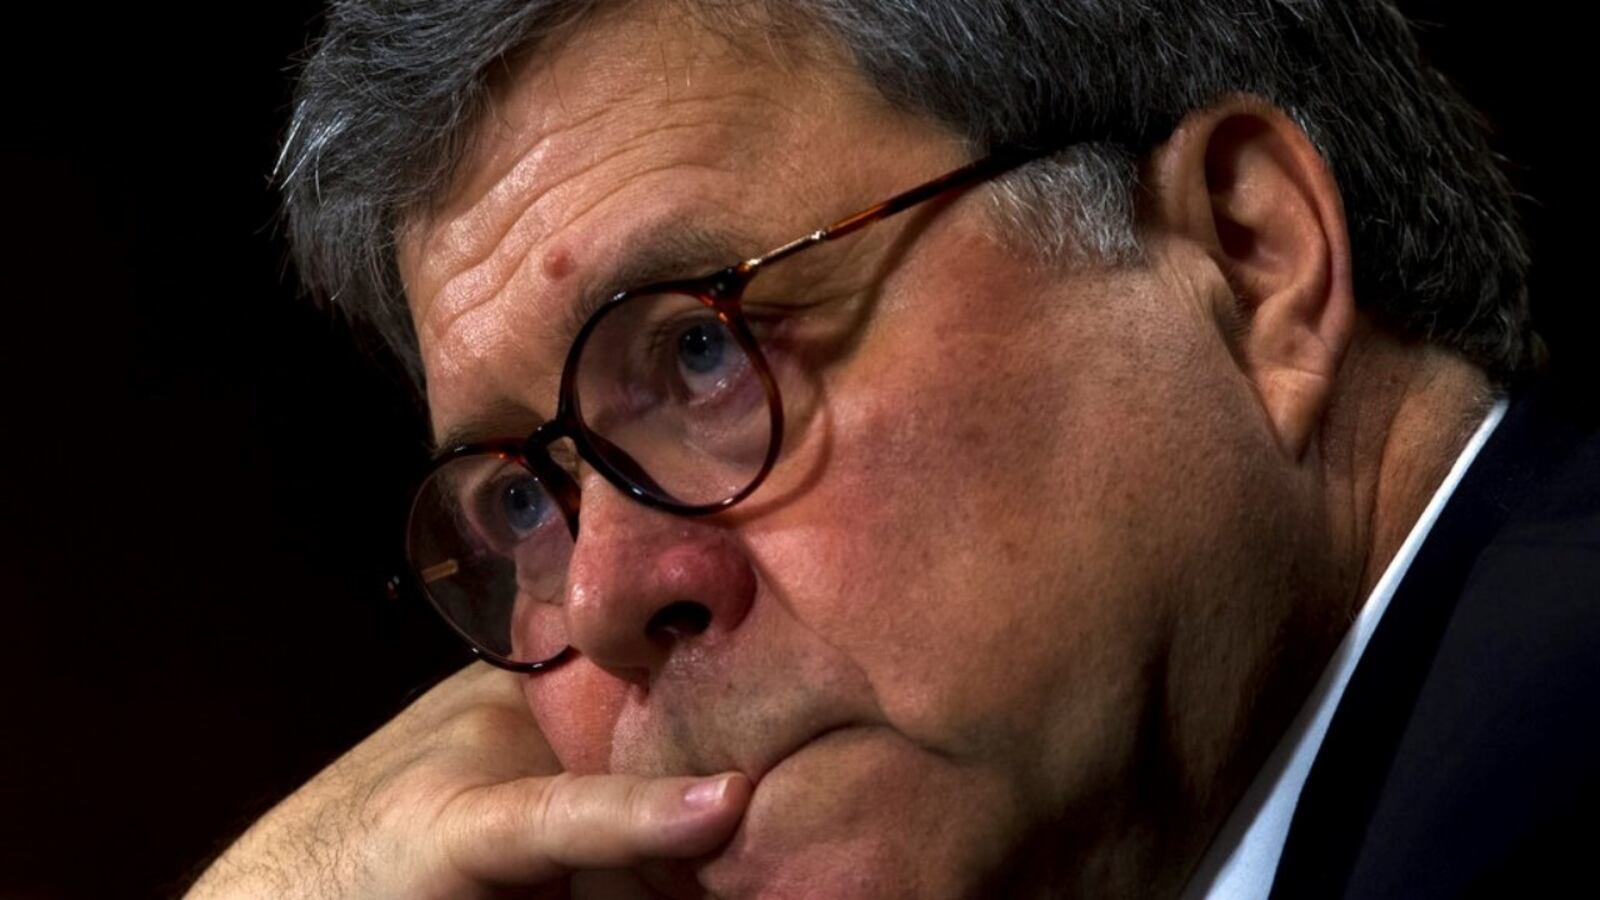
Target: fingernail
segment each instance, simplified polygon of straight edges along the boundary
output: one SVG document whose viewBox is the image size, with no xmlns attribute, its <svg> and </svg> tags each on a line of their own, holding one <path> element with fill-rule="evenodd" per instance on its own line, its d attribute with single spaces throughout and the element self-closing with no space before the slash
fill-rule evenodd
<svg viewBox="0 0 1600 900">
<path fill-rule="evenodd" d="M 684 790 L 683 803 L 690 808 L 701 809 L 713 807 L 721 804 L 726 795 L 728 786 L 732 779 L 732 775 L 724 775 L 696 781 Z"/>
</svg>

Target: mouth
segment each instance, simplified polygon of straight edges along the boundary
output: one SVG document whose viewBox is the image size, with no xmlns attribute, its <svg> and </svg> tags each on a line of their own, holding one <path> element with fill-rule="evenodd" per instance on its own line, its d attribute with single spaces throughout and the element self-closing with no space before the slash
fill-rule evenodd
<svg viewBox="0 0 1600 900">
<path fill-rule="evenodd" d="M 745 900 L 796 900 L 816 897 L 861 898 L 906 895 L 923 867 L 937 868 L 941 860 L 921 858 L 917 835 L 936 837 L 946 832 L 944 817 L 935 815 L 949 796 L 943 791 L 928 791 L 928 774 L 942 771 L 912 745 L 885 725 L 855 721 L 818 729 L 763 771 L 733 837 L 713 853 L 696 861 L 695 877 L 711 897 Z"/>
<path fill-rule="evenodd" d="M 815 730 L 801 740 L 788 744 L 788 749 L 765 758 L 744 770 L 755 786 L 759 787 L 761 782 L 787 766 L 798 756 L 807 751 L 843 738 L 859 728 L 849 722 L 825 726 Z"/>
<path fill-rule="evenodd" d="M 776 745 L 788 749 L 759 757 L 753 762 L 732 766 L 751 779 L 753 790 L 759 792 L 764 782 L 781 795 L 785 790 L 777 785 L 786 771 L 805 764 L 804 758 L 812 753 L 865 734 L 869 726 L 853 723 L 840 723 L 805 730 L 805 738 Z M 723 858 L 731 847 L 738 846 L 745 836 L 746 822 L 741 824 L 730 844 L 709 855 L 691 860 L 655 860 L 643 867 L 640 873 L 659 896 L 676 900 L 706 900 L 723 895 L 709 892 L 704 882 L 705 866 L 720 862 L 725 866 L 734 860 Z M 735 857 L 747 853 L 748 849 L 735 852 Z"/>
</svg>

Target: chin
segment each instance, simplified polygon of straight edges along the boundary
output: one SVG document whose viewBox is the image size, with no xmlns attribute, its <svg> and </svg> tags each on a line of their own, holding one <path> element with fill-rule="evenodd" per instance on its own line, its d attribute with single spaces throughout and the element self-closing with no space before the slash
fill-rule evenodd
<svg viewBox="0 0 1600 900">
<path fill-rule="evenodd" d="M 699 866 L 698 879 L 705 890 L 721 900 L 798 900 L 823 897 L 844 900 L 872 898 L 963 898 L 984 896 L 983 886 L 1004 861 L 1005 834 L 1014 833 L 1015 806 L 998 782 L 919 749 L 882 729 L 857 728 L 833 732 L 793 753 L 760 779 L 740 828 L 725 849 Z"/>
</svg>

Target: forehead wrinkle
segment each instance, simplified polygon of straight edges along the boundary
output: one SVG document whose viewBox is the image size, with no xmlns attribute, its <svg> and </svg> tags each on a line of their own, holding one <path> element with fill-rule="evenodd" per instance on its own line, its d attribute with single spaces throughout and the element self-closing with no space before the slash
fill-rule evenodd
<svg viewBox="0 0 1600 900">
<path fill-rule="evenodd" d="M 605 52 L 584 54 L 571 45 L 550 56 L 531 59 L 523 74 L 507 79 L 507 87 L 499 91 L 478 131 L 481 148 L 491 148 L 516 141 L 518 135 L 543 127 L 547 132 L 538 139 L 545 143 L 560 135 L 581 130 L 602 118 L 626 121 L 629 116 L 637 119 L 636 132 L 641 138 L 664 129 L 659 117 L 666 112 L 682 116 L 681 107 L 735 101 L 742 103 L 742 115 L 736 118 L 720 117 L 717 123 L 725 127 L 763 107 L 781 106 L 768 90 L 739 84 L 720 89 L 713 81 L 710 93 L 686 96 L 676 94 L 670 64 L 664 61 L 654 78 L 644 54 L 619 53 L 609 41 Z M 458 188 L 456 205 L 478 203 L 495 183 L 501 181 L 500 172 L 519 165 L 527 150 L 502 166 L 495 163 L 496 153 L 480 151 L 478 159 L 467 170 L 477 173 Z M 570 104 L 561 83 L 568 77 L 583 81 L 586 90 L 578 92 L 579 104 Z M 658 21 L 653 42 L 664 57 L 669 46 L 675 50 L 684 49 L 661 33 Z M 684 70 L 684 90 L 693 91 L 706 83 L 689 78 L 688 58 L 679 64 Z M 579 32 L 578 39 L 597 37 L 599 30 L 591 29 Z M 689 46 L 696 56 L 708 55 L 704 48 Z M 494 129 L 506 139 L 489 141 Z M 534 102 L 540 93 L 551 95 L 542 99 L 554 102 Z M 574 65 L 568 61 L 576 57 L 582 61 Z M 713 53 L 705 61 L 717 62 Z"/>
<path fill-rule="evenodd" d="M 557 306 L 549 339 L 557 346 L 568 347 L 594 310 L 620 292 L 664 280 L 697 276 L 737 261 L 738 247 L 748 241 L 729 230 L 706 224 L 687 213 L 680 211 L 656 220 L 622 239 L 622 248 L 607 255 L 604 265 L 587 267 L 578 298 Z"/>
<path fill-rule="evenodd" d="M 750 65 L 735 68 L 727 88 L 699 72 L 725 69 L 730 57 L 700 46 L 701 41 L 669 41 L 660 16 L 647 24 L 619 17 L 620 33 L 611 27 L 583 29 L 552 54 L 531 58 L 504 82 L 478 131 L 477 148 L 464 170 L 463 182 L 437 213 L 427 214 L 410 233 L 422 241 L 402 241 L 413 249 L 416 277 L 408 286 L 418 319 L 431 317 L 440 300 L 461 299 L 433 324 L 442 329 L 467 308 L 492 296 L 495 282 L 508 275 L 506 258 L 522 247 L 507 245 L 506 238 L 529 223 L 550 193 L 656 135 L 690 128 L 707 132 L 704 139 L 686 145 L 727 154 L 731 148 L 741 150 L 792 110 L 769 85 L 749 83 Z M 564 160 L 592 147 L 581 138 L 602 125 L 632 133 L 627 142 L 608 142 L 613 149 L 570 172 L 562 172 Z M 653 45 L 663 58 L 653 62 L 648 54 L 619 50 L 619 44 Z M 577 78 L 585 87 L 569 100 L 564 81 Z M 519 152 L 505 153 L 529 133 L 542 130 Z M 437 289 L 430 288 L 431 274 L 453 271 Z M 584 52 L 584 47 L 603 41 L 602 52 Z M 685 123 L 701 107 L 708 112 Z"/>
<path fill-rule="evenodd" d="M 484 280 L 494 283 L 493 275 L 521 257 L 512 251 L 521 249 L 525 242 L 509 240 L 530 231 L 545 209 L 541 202 L 561 187 L 565 180 L 549 176 L 551 156 L 558 156 L 560 131 L 539 136 L 500 176 L 480 191 L 474 199 L 460 201 L 461 211 L 447 220 L 420 223 L 417 227 L 423 239 L 416 247 L 417 263 L 428 273 L 451 272 L 429 297 L 415 297 L 417 319 L 428 320 L 441 300 L 452 304 L 443 311 L 437 328 L 447 328 L 452 320 L 480 301 L 470 299 L 477 294 L 492 295 L 493 291 L 470 289 Z M 464 294 L 458 303 L 450 300 Z"/>
<path fill-rule="evenodd" d="M 566 338 L 577 329 L 561 327 L 562 319 L 557 314 L 572 310 L 571 292 L 539 290 L 550 280 L 541 263 L 549 254 L 532 253 L 536 238 L 503 240 L 497 259 L 516 259 L 516 266 L 507 273 L 504 264 L 455 276 L 439 296 L 449 298 L 433 305 L 420 332 L 435 346 L 457 345 L 457 353 L 430 353 L 436 368 L 458 374 L 470 358 L 499 342 L 494 335 L 479 333 L 476 341 L 466 334 L 449 335 L 464 316 L 492 301 L 512 303 L 522 321 L 521 334 L 560 332 Z M 571 224 L 574 237 L 550 250 L 579 258 L 575 265 L 581 282 L 593 284 L 603 270 L 590 260 L 630 255 L 640 239 L 635 234 L 619 235 L 616 228 L 587 227 L 588 219 L 599 212 L 617 193 L 658 180 L 661 173 L 677 173 L 686 167 L 681 163 L 670 163 L 632 174 L 628 179 L 605 183 L 608 189 L 581 209 L 577 220 Z M 682 222 L 697 217 L 683 210 L 681 190 L 673 202 L 671 230 L 684 230 Z M 516 233 L 527 235 L 543 215 L 526 209 Z M 716 247 L 745 252 L 752 242 L 718 239 Z M 555 203 L 564 190 L 560 185 L 549 188 L 535 205 Z M 674 246 L 700 248 L 712 242 L 695 237 L 673 242 Z M 652 241 L 660 243 L 662 230 L 648 225 L 644 231 L 654 231 Z M 719 266 L 735 260 L 725 249 L 726 259 L 715 259 Z M 679 269 L 669 271 L 673 275 L 699 274 Z M 728 207 L 721 205 L 719 218 L 727 218 Z M 621 148 L 612 157 L 628 152 L 633 148 Z M 656 203 L 658 211 L 667 204 Z M 529 315 L 540 317 L 530 323 Z M 520 300 L 526 295 L 532 302 Z"/>
<path fill-rule="evenodd" d="M 693 164 L 676 161 L 656 165 L 635 173 L 627 183 L 618 183 L 609 187 L 575 211 L 568 225 L 568 230 L 583 235 L 583 226 L 587 219 L 605 212 L 602 208 L 607 202 L 628 191 L 639 189 L 639 182 L 655 176 L 684 171 L 702 170 L 724 175 L 726 170 L 710 164 Z M 594 231 L 596 239 L 588 241 L 573 241 L 590 247 L 607 240 L 617 243 L 625 243 L 633 239 L 625 230 L 621 235 L 606 236 L 602 227 L 596 227 Z M 657 218 L 681 217 L 681 213 L 668 212 L 665 216 L 659 213 L 641 214 L 636 220 L 646 221 Z M 662 199 L 669 210 L 681 206 L 681 201 Z M 592 266 L 585 267 L 580 260 L 578 267 L 581 272 L 592 270 Z M 637 230 L 647 232 L 655 226 L 646 226 Z"/>
<path fill-rule="evenodd" d="M 538 212 L 537 195 L 526 203 L 502 204 L 483 200 L 444 224 L 417 225 L 412 232 L 421 236 L 421 241 L 405 241 L 420 272 L 417 279 L 408 279 L 407 291 L 419 329 L 443 334 L 465 312 L 494 296 L 502 272 L 511 264 L 506 242 Z M 447 271 L 435 289 L 428 291 L 426 282 Z M 538 148 L 532 148 L 522 159 L 531 166 Z M 402 271 L 411 270 L 414 266 L 402 264 Z"/>
<path fill-rule="evenodd" d="M 517 410 L 517 420 L 532 420 L 541 404 L 534 402 L 536 386 L 548 382 L 559 369 L 552 369 L 520 344 L 519 335 L 526 333 L 526 328 L 506 322 L 494 305 L 481 305 L 459 316 L 453 328 L 424 350 L 430 370 L 429 387 L 430 408 L 435 422 L 460 417 L 500 421 L 514 418 L 506 415 L 487 417 L 483 410 Z M 478 439 L 503 436 L 497 432 L 476 434 Z"/>
<path fill-rule="evenodd" d="M 724 175 L 730 170 L 714 162 L 679 156 L 647 164 L 640 168 L 620 173 L 623 177 L 612 179 L 598 178 L 599 182 L 608 186 L 572 209 L 561 227 L 563 231 L 572 231 L 597 207 L 624 191 L 637 188 L 639 182 L 651 176 L 675 169 L 708 171 Z M 690 126 L 661 125 L 650 134 L 642 134 L 620 143 L 603 155 L 588 162 L 581 168 L 562 177 L 559 183 L 547 190 L 536 202 L 562 197 L 566 192 L 581 193 L 580 187 L 594 189 L 594 184 L 574 186 L 574 182 L 602 166 L 625 158 L 631 154 L 647 154 L 657 148 L 646 142 L 662 134 Z"/>
<path fill-rule="evenodd" d="M 446 223 L 428 228 L 445 248 L 470 248 L 482 242 L 498 243 L 508 229 L 494 230 L 478 226 L 481 219 L 502 218 L 491 215 L 496 210 L 536 205 L 567 184 L 632 152 L 654 150 L 662 135 L 686 129 L 705 133 L 701 146 L 708 148 L 736 148 L 751 141 L 734 139 L 749 126 L 747 119 L 756 118 L 770 122 L 772 115 L 729 117 L 711 112 L 693 120 L 684 120 L 682 112 L 675 110 L 675 120 L 640 120 L 628 138 L 614 143 L 599 156 L 592 156 L 568 172 L 559 168 L 566 157 L 578 155 L 578 150 L 560 152 L 560 144 L 571 140 L 584 150 L 594 147 L 579 134 L 603 118 L 630 117 L 632 112 L 619 112 L 614 108 L 601 110 L 538 136 L 524 151 L 511 159 L 482 189 L 463 191 L 455 206 L 465 208 Z M 731 99 L 756 101 L 782 111 L 787 108 L 756 91 L 744 92 L 734 91 L 722 96 L 659 104 L 676 107 L 718 103 Z M 539 176 L 548 174 L 549 184 L 539 187 Z M 463 255 L 485 256 L 468 250 Z"/>
<path fill-rule="evenodd" d="M 604 120 L 615 118 L 617 107 L 643 88 L 624 84 L 604 102 L 597 102 L 580 111 L 573 111 L 557 91 L 554 103 L 534 101 L 541 82 L 556 83 L 548 64 L 531 70 L 492 105 L 475 133 L 474 150 L 462 168 L 459 184 L 433 210 L 418 216 L 404 230 L 411 239 L 401 241 L 421 268 L 424 283 L 432 272 L 454 272 L 427 297 L 413 296 L 420 319 L 439 298 L 451 295 L 451 283 L 462 277 L 469 277 L 487 263 L 504 259 L 506 238 L 535 212 L 546 195 L 602 160 L 591 161 L 565 177 L 561 176 L 563 159 L 581 154 L 588 146 L 580 136 Z"/>
<path fill-rule="evenodd" d="M 525 267 L 533 247 L 555 217 L 545 212 L 569 192 L 582 192 L 584 175 L 634 154 L 656 151 L 661 134 L 689 130 L 706 134 L 696 145 L 709 151 L 739 146 L 737 122 L 708 115 L 704 120 L 680 121 L 637 130 L 631 137 L 573 170 L 550 174 L 562 155 L 557 141 L 576 129 L 541 136 L 472 206 L 452 220 L 436 228 L 418 252 L 425 255 L 424 265 L 435 271 L 461 267 L 428 297 L 417 299 L 417 315 L 430 330 L 443 331 L 468 310 L 497 296 L 503 279 L 510 282 Z M 712 162 L 674 160 L 629 173 L 569 215 L 560 230 L 573 230 L 597 207 L 645 177 L 678 168 L 702 168 L 719 172 L 725 171 Z"/>
<path fill-rule="evenodd" d="M 604 238 L 574 238 L 570 244 L 586 247 L 576 252 L 564 244 L 558 250 L 575 256 L 576 278 L 550 279 L 542 262 L 548 254 L 536 252 L 532 240 L 505 258 L 516 258 L 515 266 L 502 274 L 503 266 L 453 279 L 446 291 L 466 290 L 474 293 L 437 305 L 424 324 L 431 343 L 441 348 L 435 362 L 456 369 L 466 360 L 439 359 L 445 346 L 455 346 L 464 356 L 484 355 L 499 342 L 493 335 L 480 334 L 470 323 L 472 312 L 508 304 L 516 313 L 514 324 L 500 322 L 492 327 L 526 336 L 536 335 L 538 350 L 521 355 L 554 361 L 563 354 L 592 309 L 616 293 L 649 280 L 701 274 L 708 266 L 731 265 L 752 241 L 733 237 L 728 229 L 703 225 L 703 217 L 675 203 L 671 211 L 633 230 Z M 583 210 L 568 226 L 581 235 L 583 221 L 600 210 L 606 200 L 636 183 L 615 186 Z M 655 172 L 680 171 L 681 164 L 660 166 Z M 547 373 L 559 373 L 559 366 L 552 363 Z"/>
<path fill-rule="evenodd" d="M 614 114 L 649 86 L 620 76 L 621 70 L 597 77 L 590 71 L 591 90 L 578 94 L 591 102 L 571 105 L 561 87 L 557 70 L 566 65 L 571 47 L 549 56 L 532 56 L 520 71 L 509 71 L 503 85 L 494 91 L 483 122 L 475 129 L 474 155 L 464 170 L 469 174 L 459 185 L 451 202 L 458 207 L 476 205 L 512 166 L 517 166 L 531 147 L 515 150 L 515 146 L 534 134 L 536 142 L 549 142 L 563 134 L 572 133 Z M 603 54 L 584 60 L 585 71 L 602 68 Z M 501 149 L 509 151 L 510 158 L 502 164 L 497 162 Z M 596 83 L 608 89 L 602 92 L 591 89 Z"/>
</svg>

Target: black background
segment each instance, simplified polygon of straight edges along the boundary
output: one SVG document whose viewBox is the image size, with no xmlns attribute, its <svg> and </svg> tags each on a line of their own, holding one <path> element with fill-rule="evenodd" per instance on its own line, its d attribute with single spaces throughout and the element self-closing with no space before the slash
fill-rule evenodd
<svg viewBox="0 0 1600 900">
<path fill-rule="evenodd" d="M 316 31 L 317 3 L 282 1 L 252 15 L 224 3 L 193 9 L 50 10 L 12 14 L 5 43 L 6 127 L 0 185 L 4 464 L 0 612 L 0 897 L 164 896 L 178 893 L 201 864 L 269 805 L 466 657 L 415 601 L 390 601 L 382 586 L 395 565 L 407 480 L 425 456 L 421 420 L 397 374 L 355 352 L 348 332 L 297 295 L 274 224 L 269 174 L 287 113 L 290 62 Z M 1579 24 L 1529 7 L 1425 0 L 1402 5 L 1421 20 L 1435 61 L 1486 112 L 1516 180 L 1535 245 L 1534 295 L 1540 327 L 1569 378 L 1600 384 L 1593 335 L 1600 319 L 1587 284 L 1591 92 Z"/>
</svg>

